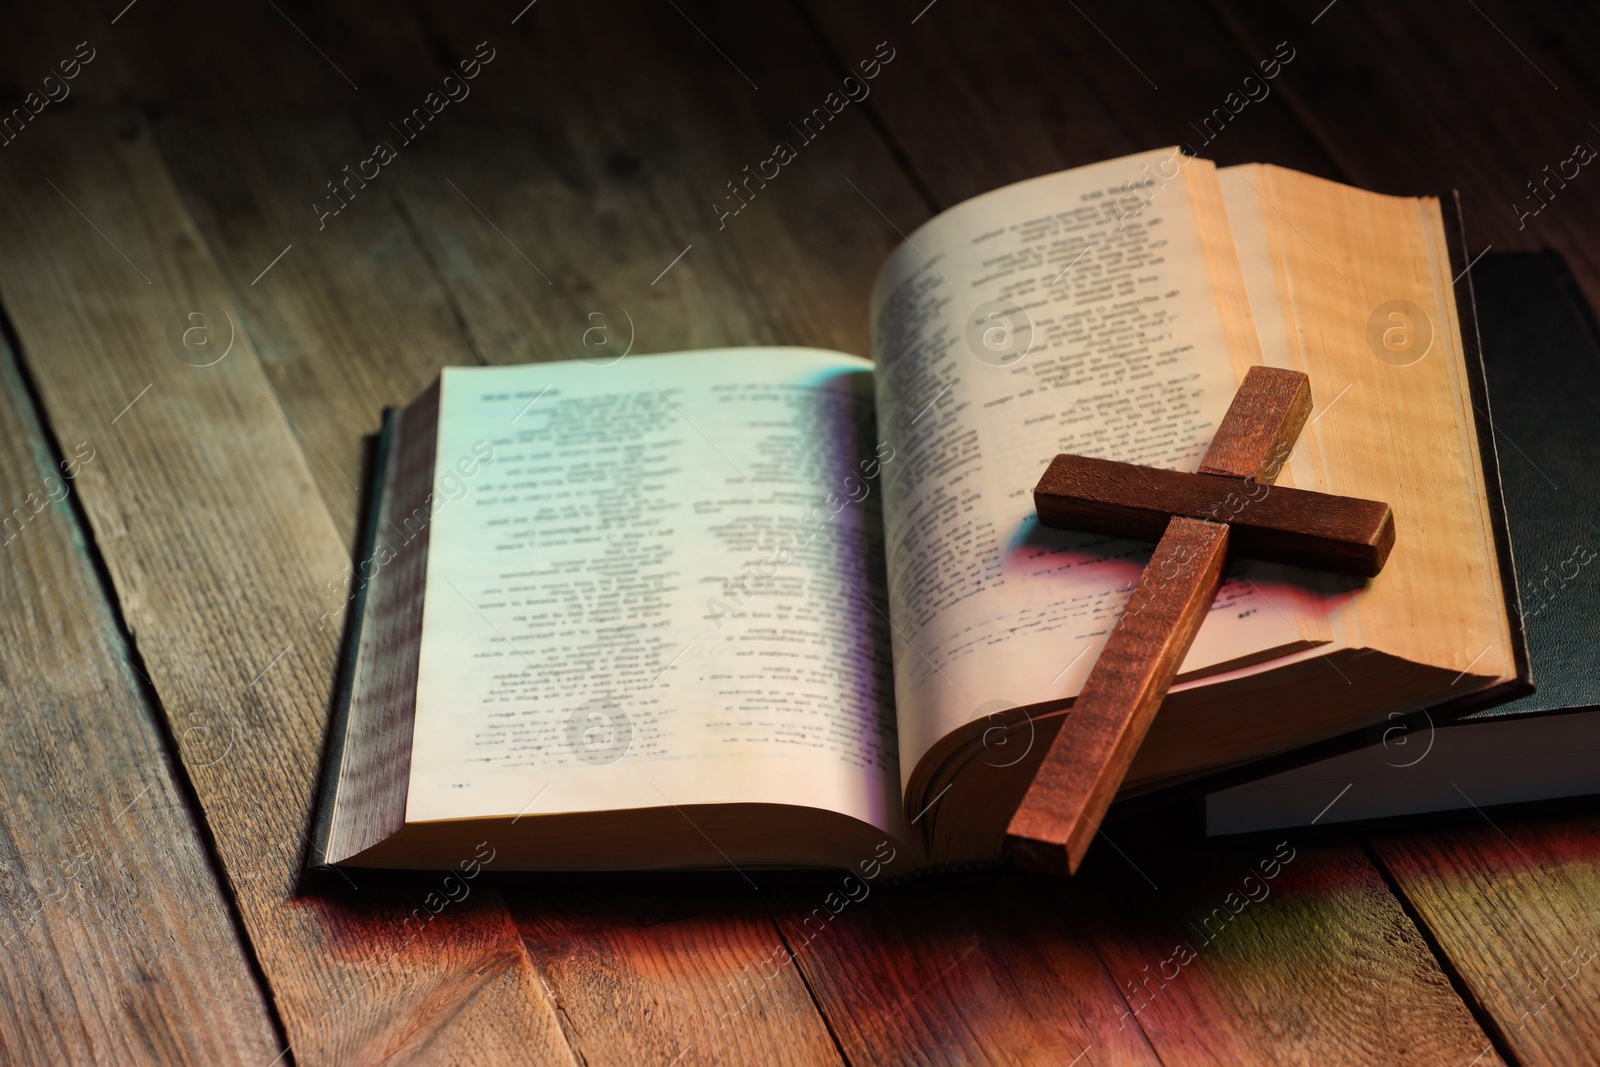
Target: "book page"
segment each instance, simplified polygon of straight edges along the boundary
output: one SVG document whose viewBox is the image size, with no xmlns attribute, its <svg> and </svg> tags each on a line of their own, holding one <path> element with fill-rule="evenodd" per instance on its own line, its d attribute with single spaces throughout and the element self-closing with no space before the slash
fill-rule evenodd
<svg viewBox="0 0 1600 1067">
<path fill-rule="evenodd" d="M 1225 327 L 1188 182 L 1210 181 L 1209 198 L 1219 204 L 1213 167 L 1169 148 L 1023 182 L 961 204 L 921 227 L 900 247 L 879 276 L 872 303 L 880 431 L 901 457 L 885 477 L 885 521 L 903 776 L 944 735 L 1001 709 L 1075 696 L 1146 562 L 1151 546 L 1039 527 L 1031 490 L 1055 454 L 1064 452 L 1194 471 L 1238 384 L 1228 348 L 1241 334 Z M 1328 637 L 1286 569 L 1247 564 L 1231 572 L 1182 669 L 1191 674 Z"/>
<path fill-rule="evenodd" d="M 1377 194 L 1273 166 L 1250 163 L 1218 172 L 1259 324 L 1278 324 L 1261 332 L 1268 362 L 1308 373 L 1318 408 L 1291 463 L 1298 486 L 1320 491 L 1392 502 L 1397 541 L 1383 573 L 1329 605 L 1348 643 L 1459 672 L 1443 700 L 1511 678 L 1516 669 L 1482 462 L 1439 201 Z"/>
<path fill-rule="evenodd" d="M 878 483 L 895 458 L 877 452 L 872 427 L 870 363 L 857 357 L 805 349 L 747 349 L 627 358 L 611 367 L 572 362 L 505 368 L 450 368 L 444 372 L 407 821 L 761 801 L 829 808 L 894 832 L 901 818 L 882 571 Z"/>
</svg>

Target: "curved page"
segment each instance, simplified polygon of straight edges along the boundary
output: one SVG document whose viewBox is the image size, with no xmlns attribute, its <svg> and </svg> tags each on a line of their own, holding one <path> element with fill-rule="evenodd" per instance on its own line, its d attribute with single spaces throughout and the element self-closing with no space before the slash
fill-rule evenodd
<svg viewBox="0 0 1600 1067">
<path fill-rule="evenodd" d="M 907 778 L 937 740 L 1002 709 L 1075 696 L 1140 572 L 1152 546 L 1038 527 L 1031 490 L 1055 453 L 1066 452 L 1194 471 L 1237 386 L 1213 270 L 1239 271 L 1230 242 L 1205 244 L 1191 183 L 1221 210 L 1213 165 L 1168 148 L 1027 181 L 969 200 L 923 225 L 896 252 L 879 276 L 872 305 L 880 430 L 900 454 L 885 484 L 885 527 L 894 631 L 902 774 Z M 1283 581 L 1284 569 L 1251 564 L 1233 570 L 1182 668 L 1186 674 L 1258 659 L 1326 637 L 1303 591 Z"/>
<path fill-rule="evenodd" d="M 870 364 L 856 357 L 805 349 L 747 349 L 637 357 L 607 367 L 575 361 L 510 368 L 449 368 L 443 375 L 430 549 L 407 821 L 729 803 L 772 803 L 828 808 L 894 832 L 901 814 L 887 651 Z"/>
</svg>

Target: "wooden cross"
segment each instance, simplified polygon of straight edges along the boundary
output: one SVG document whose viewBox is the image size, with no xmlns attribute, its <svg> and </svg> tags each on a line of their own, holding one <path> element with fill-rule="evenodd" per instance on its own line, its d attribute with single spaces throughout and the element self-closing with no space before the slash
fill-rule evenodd
<svg viewBox="0 0 1600 1067">
<path fill-rule="evenodd" d="M 1299 372 L 1256 366 L 1249 370 L 1203 459 L 1199 472 L 1192 474 L 1071 455 L 1057 455 L 1033 491 L 1041 525 L 1159 541 L 1140 580 L 1007 829 L 1007 848 L 1018 866 L 1058 873 L 1075 873 L 1214 598 L 1228 550 L 1249 557 L 1368 576 L 1379 573 L 1395 540 L 1392 512 L 1386 503 L 1271 486 L 1313 406 L 1307 377 Z"/>
</svg>

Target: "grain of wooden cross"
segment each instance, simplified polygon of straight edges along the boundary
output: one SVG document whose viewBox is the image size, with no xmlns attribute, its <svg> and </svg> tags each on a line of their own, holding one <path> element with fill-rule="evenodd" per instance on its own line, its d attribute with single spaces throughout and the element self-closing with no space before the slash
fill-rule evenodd
<svg viewBox="0 0 1600 1067">
<path fill-rule="evenodd" d="M 1309 382 L 1300 372 L 1256 366 L 1249 371 L 1195 474 L 1058 454 L 1033 491 L 1041 525 L 1159 541 L 1138 584 L 1009 825 L 1008 848 L 1018 865 L 1058 873 L 1075 873 L 1213 601 L 1227 553 L 1366 576 L 1379 573 L 1395 540 L 1392 513 L 1386 503 L 1271 486 L 1312 408 Z"/>
</svg>

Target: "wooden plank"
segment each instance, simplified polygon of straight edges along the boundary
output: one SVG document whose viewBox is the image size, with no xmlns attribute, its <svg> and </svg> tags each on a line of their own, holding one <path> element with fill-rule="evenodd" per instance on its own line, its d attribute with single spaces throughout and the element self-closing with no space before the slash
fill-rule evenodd
<svg viewBox="0 0 1600 1067">
<path fill-rule="evenodd" d="M 481 363 L 450 294 L 436 283 L 436 266 L 416 243 L 413 223 L 380 184 L 360 200 L 360 208 L 320 222 L 312 203 L 332 197 L 328 185 L 371 154 L 375 138 L 352 110 L 363 98 L 315 48 L 341 55 L 349 40 L 309 45 L 296 28 L 342 33 L 335 12 L 284 15 L 267 4 L 217 19 L 198 3 L 129 10 L 113 30 L 87 0 L 66 1 L 17 13 L 13 34 L 0 41 L 0 65 L 23 84 L 38 80 L 40 57 L 71 56 L 87 34 L 94 57 L 69 84 L 69 107 L 116 107 L 136 98 L 192 219 L 204 235 L 283 410 L 292 421 L 312 474 L 340 530 L 353 544 L 363 460 L 362 435 L 375 432 L 382 407 L 406 404 L 446 365 Z M 359 411 L 342 408 L 330 399 L 353 392 L 369 398 Z M 362 347 L 387 354 L 381 364 L 346 358 Z"/>
<path fill-rule="evenodd" d="M 1170 515 L 1212 522 L 1227 522 L 1232 530 L 1232 550 L 1240 556 L 1369 577 L 1379 573 L 1394 544 L 1395 526 L 1388 503 L 1282 487 L 1230 477 L 1174 471 L 1082 456 L 1057 455 L 1041 478 L 1033 494 L 1042 525 L 1148 540 L 1160 538 Z"/>
<path fill-rule="evenodd" d="M 319 226 L 311 201 L 329 196 L 326 183 L 372 152 L 372 142 L 347 113 L 253 111 L 245 124 L 212 111 L 212 96 L 178 96 L 174 107 L 152 121 L 152 131 L 185 202 L 230 282 L 281 407 L 292 421 L 311 470 L 347 544 L 353 543 L 362 475 L 363 435 L 377 432 L 382 408 L 407 404 L 436 378 L 440 366 L 482 363 L 451 296 L 436 283 L 435 266 L 418 245 L 413 223 L 388 195 L 377 193 L 338 217 L 335 225 Z M 161 12 L 150 33 L 165 39 L 198 16 L 194 11 L 176 8 Z M 211 149 L 201 154 L 186 150 L 196 137 L 204 137 Z M 181 101 L 199 98 L 208 106 L 187 110 Z M 140 85 L 147 69 L 138 67 Z"/>
<path fill-rule="evenodd" d="M 1503 1062 L 1429 952 L 1419 932 L 1358 848 L 1347 844 L 1289 842 L 1197 849 L 1124 823 L 1110 829 L 1129 860 L 1110 852 L 1092 856 L 1077 884 L 1094 889 L 1074 898 L 1077 916 L 1089 929 L 1132 1014 L 1166 1062 L 1189 1064 L 1435 1064 L 1441 1067 L 1481 1066 Z"/>
<path fill-rule="evenodd" d="M 406 404 L 435 377 L 440 365 L 481 363 L 451 295 L 436 283 L 436 266 L 418 246 L 413 222 L 381 185 L 363 194 L 356 208 L 321 220 L 311 204 L 332 197 L 328 187 L 371 154 L 375 138 L 348 106 L 362 99 L 296 30 L 338 25 L 327 14 L 287 17 L 266 4 L 219 20 L 198 4 L 129 10 L 112 33 L 93 34 L 99 53 L 74 84 L 73 106 L 107 105 L 134 97 L 147 101 L 144 114 L 187 209 L 206 240 L 272 387 L 346 544 L 353 544 L 363 468 L 362 435 L 376 432 L 382 407 Z M 69 42 L 100 20 L 87 6 L 64 3 L 30 14 L 33 38 Z M 37 51 L 29 48 L 10 62 L 20 71 Z M 350 359 L 354 350 L 384 354 L 381 360 Z M 344 43 L 324 39 L 321 48 L 342 55 Z M 339 607 L 342 590 L 329 590 L 329 608 Z M 352 394 L 365 398 L 357 408 L 339 402 Z"/>
<path fill-rule="evenodd" d="M 619 108 L 611 74 L 539 33 L 536 58 L 504 30 L 464 21 L 449 44 L 432 41 L 403 19 L 363 19 L 358 8 L 324 16 L 319 46 L 343 59 L 341 18 L 350 18 L 363 42 L 342 65 L 363 86 L 362 139 L 343 115 L 258 113 L 272 98 L 249 71 L 248 34 L 168 70 L 158 45 L 206 14 L 203 6 L 176 4 L 146 18 L 134 36 L 129 84 L 156 85 L 167 103 L 155 125 L 170 168 L 209 242 L 235 277 L 303 229 L 305 240 L 261 282 L 268 295 L 244 294 L 253 343 L 283 391 L 276 397 L 305 438 L 333 457 L 351 456 L 382 402 L 407 401 L 442 365 L 471 361 L 481 346 L 497 362 L 572 357 L 570 339 L 602 293 L 626 304 L 638 317 L 640 351 L 682 344 L 794 339 L 790 318 L 812 317 L 805 333 L 816 343 L 864 346 L 865 315 L 844 326 L 835 308 L 844 222 L 832 233 L 788 226 L 782 209 L 737 220 L 747 232 L 739 248 L 719 242 L 694 249 L 716 268 L 688 260 L 674 269 L 723 279 L 720 283 L 650 289 L 648 282 L 684 248 L 663 209 L 661 186 L 674 195 L 672 214 L 717 221 L 689 189 L 715 189 L 738 168 L 731 151 L 686 130 L 682 142 L 666 143 L 660 133 L 693 112 L 712 130 L 719 98 L 696 90 L 675 56 L 650 58 L 651 36 L 668 27 L 684 49 L 705 44 L 687 23 L 558 15 L 656 88 L 652 114 L 602 118 L 627 135 L 576 162 L 550 158 L 549 139 L 591 140 L 593 117 Z M 638 1062 L 641 1057 L 748 1060 L 774 1048 L 796 1063 L 837 1061 L 827 1030 L 798 975 L 787 970 L 736 1027 L 724 1020 L 724 992 L 743 967 L 769 955 L 777 936 L 764 912 L 748 916 L 743 880 L 693 920 L 664 925 L 637 919 L 660 911 L 655 892 L 537 896 L 517 909 L 546 1002 L 556 1008 L 567 1038 L 585 1062 Z M 440 52 L 470 57 L 487 35 L 499 51 L 423 140 L 403 145 L 382 127 L 441 85 Z M 340 142 L 368 150 L 375 136 L 387 136 L 403 153 L 320 230 L 302 195 L 338 171 Z M 466 342 L 438 343 L 416 326 L 369 330 L 403 306 L 459 308 Z M 749 293 L 740 256 L 763 251 L 754 270 L 771 286 L 798 294 L 775 303 Z M 314 448 L 306 454 L 343 532 L 350 517 Z M 586 102 L 551 133 L 548 109 L 533 104 L 554 94 Z M 183 94 L 220 70 L 227 74 L 197 108 Z M 225 122 L 209 108 L 218 101 L 250 111 L 249 123 Z M 391 219 L 405 219 L 424 245 L 393 233 Z M 851 261 L 861 276 L 877 265 L 871 248 Z M 662 165 L 686 172 L 672 178 L 639 176 Z M 546 286 L 523 250 L 553 273 Z M 726 304 L 741 293 L 749 306 L 737 314 Z M 789 277 L 799 260 L 814 283 Z M 316 80 L 302 70 L 287 76 L 299 86 Z M 876 242 L 886 250 L 893 231 L 882 226 Z M 387 27 L 377 42 L 365 38 L 379 22 Z M 812 284 L 831 290 L 827 297 L 806 295 Z M 579 932 L 593 951 L 573 952 Z M 203 135 L 208 153 L 187 151 Z M 842 182 L 829 196 L 856 195 Z M 614 234 L 616 218 L 638 222 Z M 369 264 L 368 245 L 385 250 Z M 309 47 L 305 63 L 323 64 Z"/>
<path fill-rule="evenodd" d="M 53 426 L 63 440 L 105 439 L 81 497 L 144 662 L 174 731 L 193 721 L 212 723 L 237 740 L 228 760 L 186 746 L 182 756 L 299 1064 L 463 1057 L 570 1062 L 570 1052 L 499 898 L 488 883 L 370 883 L 308 896 L 297 891 L 297 878 L 337 655 L 336 630 L 316 625 L 327 583 L 342 578 L 349 559 L 247 336 L 235 328 L 227 358 L 199 367 L 175 337 L 200 299 L 216 305 L 210 329 L 239 320 L 215 265 L 179 203 L 146 132 L 128 114 L 83 107 L 28 129 L 26 146 L 0 173 L 0 204 L 9 237 L 0 286 Z"/>
<path fill-rule="evenodd" d="M 247 123 L 210 112 L 191 113 L 174 109 L 153 120 L 151 128 L 186 206 L 212 249 L 271 383 L 274 397 L 291 421 L 310 470 L 346 544 L 353 544 L 363 470 L 363 435 L 377 432 L 382 408 L 407 404 L 436 377 L 440 366 L 481 363 L 459 317 L 459 308 L 436 282 L 433 264 L 417 245 L 412 223 L 389 198 L 379 193 L 320 230 L 309 202 L 345 167 L 371 153 L 372 146 L 347 115 L 274 111 L 252 114 Z M 194 19 L 194 13 L 178 10 L 151 21 L 171 32 L 167 18 Z M 194 138 L 205 138 L 206 152 L 189 151 Z"/>
<path fill-rule="evenodd" d="M 840 1064 L 840 1054 L 803 981 L 789 964 L 788 949 L 759 898 L 739 875 L 723 880 L 663 880 L 648 893 L 608 880 L 565 880 L 550 888 L 507 891 L 515 917 L 546 982 L 546 994 L 559 1010 L 575 1051 L 585 1063 L 709 1063 Z"/>
<path fill-rule="evenodd" d="M 772 909 L 794 962 L 828 1012 L 834 1033 L 851 1063 L 1155 1064 L 1161 1061 L 1127 1013 L 1119 988 L 1097 957 L 1068 901 L 1073 893 L 1059 884 L 1013 873 L 989 873 L 902 887 L 876 887 L 867 881 L 835 878 L 778 894 Z"/>
<path fill-rule="evenodd" d="M 867 5 L 841 0 L 808 0 L 807 6 L 838 57 L 852 57 L 886 37 L 900 46 L 905 60 L 875 86 L 871 102 L 917 180 L 941 208 L 1014 181 L 1161 146 L 1185 143 L 1222 165 L 1263 159 L 1334 178 L 1338 169 L 1275 90 L 1299 63 L 1297 58 L 1263 84 L 1261 63 L 1274 53 L 1243 49 L 1199 3 L 1163 5 L 1156 19 L 1148 8 L 1126 4 L 1061 5 L 1038 0 L 1007 4 L 1004 12 L 980 17 L 958 5 L 909 2 Z M 1193 126 L 1253 74 L 1261 86 L 1223 135 L 1206 142 Z"/>
<path fill-rule="evenodd" d="M 290 1035 L 307 1063 L 333 1047 L 335 1058 L 387 1054 L 395 1037 L 414 1044 L 457 1026 L 484 1032 L 472 1036 L 466 1044 L 493 1051 L 499 1039 L 516 1048 L 549 1046 L 561 1042 L 552 1017 L 533 1004 L 534 1026 L 527 1025 L 527 993 L 535 984 L 519 948 L 519 939 L 491 889 L 477 894 L 470 908 L 453 904 L 448 923 L 435 918 L 427 927 L 430 934 L 453 927 L 459 947 L 414 944 L 416 918 L 409 929 L 402 925 L 420 903 L 427 918 L 438 895 L 434 887 L 413 887 L 394 892 L 365 893 L 353 900 L 322 899 L 326 911 L 304 915 L 311 921 L 270 930 L 277 950 L 268 976 L 280 996 L 291 996 Z M 326 658 L 322 686 L 331 683 L 331 642 L 337 633 L 347 569 L 342 561 L 330 569 L 325 561 L 314 578 L 308 571 L 303 577 L 322 584 L 311 600 L 299 589 L 294 596 L 294 624 L 317 623 L 312 641 Z M 347 454 L 334 462 L 316 438 L 307 438 L 304 427 L 314 423 L 318 412 L 298 410 L 291 425 L 302 438 L 333 506 L 339 508 L 341 483 L 353 494 L 352 476 L 359 478 L 354 435 L 340 434 L 340 442 L 352 446 Z M 365 278 L 380 290 L 396 281 L 384 271 L 394 242 L 392 228 L 385 240 L 342 248 L 344 272 L 330 271 L 312 278 L 319 301 L 346 297 L 338 282 L 356 264 L 372 263 Z M 109 36 L 94 35 L 101 49 L 94 72 L 105 80 L 79 79 L 77 100 L 112 105 L 129 94 L 132 83 Z M 315 97 L 317 79 L 297 77 L 292 66 L 251 55 L 247 67 L 271 81 L 275 104 L 302 103 Z M 207 50 L 236 39 L 236 29 L 205 19 L 194 19 L 184 26 L 182 36 L 197 47 L 179 54 L 205 68 Z M 360 329 L 373 330 L 373 323 L 399 322 L 398 333 L 407 335 L 406 324 L 417 321 L 402 311 L 425 304 L 404 293 L 375 312 Z M 326 690 L 316 703 L 310 732 L 300 723 L 295 733 L 306 741 L 298 754 L 307 772 L 314 766 L 316 746 L 326 705 Z M 76 23 L 65 7 L 24 16 L 45 21 L 41 36 L 60 35 L 60 24 Z M 317 974 L 321 962 L 294 958 L 339 947 L 349 958 L 326 975 Z M 297 857 L 292 848 L 290 864 L 270 872 L 277 885 L 290 887 Z M 309 798 L 309 785 L 293 793 L 289 823 L 304 816 L 303 805 Z M 315 353 L 327 357 L 321 374 L 342 374 L 334 349 Z M 390 379 L 404 381 L 404 356 L 409 348 L 388 363 Z M 283 420 L 280 401 L 263 382 L 254 383 L 261 397 L 279 408 L 275 419 Z M 208 144 L 224 125 L 214 121 L 196 133 Z M 249 218 L 257 205 L 230 201 L 229 208 Z M 402 972 L 375 982 L 368 972 L 374 967 Z M 324 322 L 321 333 L 343 341 L 335 322 Z M 204 288 L 208 297 L 224 290 L 215 276 Z M 115 45 L 136 44 L 139 39 L 124 32 L 117 35 Z M 124 134 L 132 116 L 120 113 L 114 125 Z M 292 381 L 317 381 L 318 367 Z M 481 1011 L 496 1024 L 484 1027 L 474 1017 Z M 356 384 L 382 395 L 370 378 Z M 320 977 L 330 986 L 324 995 L 314 987 Z M 382 1004 L 392 1015 L 371 1011 L 372 1003 Z M 273 29 L 293 35 L 296 31 L 287 23 Z M 312 1033 L 311 1047 L 303 1047 L 301 1036 Z M 289 336 L 282 343 L 300 345 L 300 338 Z M 301 827 L 296 824 L 291 843 L 300 839 Z M 329 926 L 341 927 L 340 937 L 329 934 Z M 409 1015 L 415 1024 L 394 1026 Z M 163 71 L 175 68 L 168 54 Z M 236 279 L 232 290 L 237 293 L 245 283 Z M 316 120 L 301 113 L 301 125 Z M 181 240 L 192 241 L 193 232 L 184 232 Z M 294 907 L 303 908 L 305 900 L 295 900 Z M 206 155 L 189 151 L 184 158 Z M 159 175 L 159 163 L 148 169 Z M 215 88 L 214 80 L 201 89 Z M 271 860 L 258 855 L 251 861 Z"/>
<path fill-rule="evenodd" d="M 99 427 L 92 436 L 63 443 L 63 457 L 55 457 L 40 430 L 7 343 L 0 338 L 0 586 L 8 590 L 0 624 L 6 682 L 0 690 L 0 794 L 0 889 L 6 904 L 0 915 L 0 999 L 0 1060 L 13 1064 L 81 1062 L 168 1063 L 266 1062 L 278 1048 L 273 1025 L 181 790 L 169 767 L 161 736 L 74 517 L 70 495 L 89 482 L 114 429 Z M 205 747 L 216 762 L 230 757 L 227 741 L 215 722 L 199 717 L 180 727 L 192 746 Z"/>
<path fill-rule="evenodd" d="M 1371 844 L 1409 903 L 1427 924 L 1464 983 L 1494 1021 L 1500 1038 L 1523 1063 L 1556 1065 L 1590 1061 L 1594 1054 L 1594 1035 L 1600 1032 L 1600 967 L 1595 964 L 1600 931 L 1592 903 L 1600 896 L 1600 816 L 1588 814 L 1559 817 L 1483 819 L 1469 825 L 1376 837 Z"/>
<path fill-rule="evenodd" d="M 1281 87 L 1297 78 L 1302 50 L 1316 48 L 1316 30 L 1309 21 L 1314 11 L 1268 40 L 1243 42 L 1232 36 L 1206 3 L 1192 2 L 1162 7 L 1158 23 L 1139 6 L 1098 2 L 1075 9 L 1061 30 L 1111 120 L 1120 128 L 1142 132 L 1141 149 L 1176 142 L 1221 166 L 1266 160 L 1315 175 L 1340 179 L 1339 164 L 1282 94 Z M 1035 1 L 1030 7 L 1052 6 Z"/>
<path fill-rule="evenodd" d="M 1229 525 L 1178 516 L 1170 521 L 1060 731 L 1054 739 L 1007 828 L 1007 847 L 1019 866 L 1061 875 L 1075 873 L 1107 812 L 1216 595 L 1230 539 Z"/>
<path fill-rule="evenodd" d="M 604 307 L 623 309 L 635 352 L 752 344 L 811 345 L 867 355 L 870 346 L 866 304 L 876 272 L 905 230 L 926 214 L 924 202 L 883 144 L 861 104 L 850 104 L 806 140 L 795 126 L 830 96 L 841 102 L 841 75 L 809 41 L 805 26 L 787 10 L 756 10 L 719 0 L 633 10 L 534 8 L 505 37 L 504 55 L 481 73 L 474 94 L 405 147 L 405 168 L 396 167 L 393 184 L 491 363 L 574 357 L 576 339 Z M 487 36 L 497 48 L 503 36 L 458 7 L 439 11 L 429 27 L 435 39 L 383 64 L 404 79 L 386 105 L 406 109 L 439 86 L 446 69 L 426 62 L 434 50 L 465 57 Z M 797 154 L 770 182 L 752 178 L 782 140 Z M 894 79 L 903 56 L 889 41 L 868 89 Z M 875 57 L 876 40 L 859 47 L 850 64 Z M 606 55 L 603 65 L 586 60 L 584 50 Z"/>
</svg>

